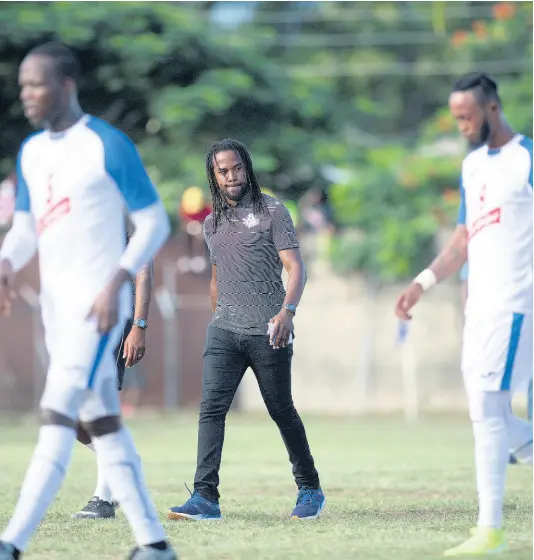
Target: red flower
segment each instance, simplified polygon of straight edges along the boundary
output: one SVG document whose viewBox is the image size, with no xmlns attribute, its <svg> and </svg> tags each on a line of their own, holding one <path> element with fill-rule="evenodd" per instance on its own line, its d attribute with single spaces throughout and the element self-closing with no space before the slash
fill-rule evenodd
<svg viewBox="0 0 534 560">
<path fill-rule="evenodd" d="M 468 34 L 466 31 L 460 30 L 454 33 L 451 40 L 452 45 L 456 47 L 462 46 L 467 40 L 468 38 Z"/>
<path fill-rule="evenodd" d="M 480 39 L 484 39 L 488 36 L 488 32 L 486 27 L 484 23 L 480 21 L 475 21 L 472 26 L 473 30 L 474 31 L 476 36 Z"/>
<path fill-rule="evenodd" d="M 515 12 L 515 6 L 511 3 L 506 2 L 502 2 L 497 4 L 493 6 L 492 12 L 495 19 L 500 20 L 506 20 L 510 19 L 514 16 Z"/>
</svg>

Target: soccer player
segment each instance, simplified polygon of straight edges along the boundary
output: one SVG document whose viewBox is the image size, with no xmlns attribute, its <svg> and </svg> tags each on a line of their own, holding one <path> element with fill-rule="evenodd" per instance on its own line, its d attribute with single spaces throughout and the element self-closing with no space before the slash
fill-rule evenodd
<svg viewBox="0 0 534 560">
<path fill-rule="evenodd" d="M 134 302 L 133 313 L 133 320 L 128 319 L 120 341 L 115 350 L 114 357 L 117 368 L 117 379 L 118 391 L 122 389 L 126 368 L 132 367 L 143 358 L 146 346 L 145 331 L 148 325 L 147 321 L 150 303 L 152 287 L 152 263 L 142 267 L 136 275 L 136 280 L 131 283 L 132 291 L 132 298 Z M 73 514 L 72 518 L 87 519 L 114 518 L 116 509 L 120 504 L 112 499 L 111 492 L 103 477 L 102 470 L 98 464 L 97 484 L 93 496 L 81 510 Z M 77 439 L 92 451 L 95 451 L 90 436 L 79 422 L 77 429 Z M 130 219 L 126 219 L 126 244 L 133 235 L 134 227 Z"/>
<path fill-rule="evenodd" d="M 468 290 L 463 339 L 462 367 L 474 437 L 476 474 L 479 503 L 478 522 L 467 541 L 445 552 L 446 556 L 482 555 L 501 551 L 506 547 L 502 526 L 504 487 L 509 448 L 513 448 L 518 461 L 532 463 L 532 425 L 511 413 L 511 393 L 526 389 L 532 375 L 532 298 L 533 250 L 532 203 L 532 140 L 512 130 L 504 116 L 496 82 L 484 73 L 473 73 L 464 76 L 457 81 L 449 98 L 449 106 L 462 134 L 472 143 L 481 145 L 464 159 L 460 183 L 461 201 L 457 227 L 449 243 L 428 268 L 421 272 L 399 297 L 396 303 L 396 315 L 403 320 L 411 319 L 410 311 L 425 292 L 437 283 L 457 272 L 469 258 Z"/>
<path fill-rule="evenodd" d="M 168 217 L 156 191 L 149 179 L 134 145 L 127 136 L 103 121 L 83 113 L 78 102 L 77 87 L 79 64 L 71 50 L 61 44 L 47 43 L 32 50 L 24 59 L 19 70 L 20 95 L 26 117 L 40 131 L 23 141 L 17 160 L 18 186 L 14 219 L 0 252 L 0 311 L 8 312 L 11 304 L 14 276 L 38 250 L 40 275 L 42 314 L 50 363 L 41 403 L 41 426 L 37 445 L 24 480 L 16 508 L 0 540 L 0 560 L 19 558 L 60 488 L 70 461 L 79 420 L 91 437 L 105 481 L 125 512 L 138 545 L 129 557 L 139 560 L 172 560 L 177 556 L 169 544 L 145 485 L 133 441 L 127 429 L 121 424 L 119 396 L 116 385 L 116 368 L 113 351 L 119 341 L 125 322 L 131 315 L 131 293 L 128 285 L 140 268 L 151 260 L 167 238 L 170 230 Z M 124 216 L 126 206 L 136 230 L 126 248 Z"/>
<path fill-rule="evenodd" d="M 277 425 L 288 452 L 299 494 L 291 518 L 310 519 L 318 518 L 326 503 L 303 424 L 293 404 L 291 393 L 291 361 L 293 353 L 293 318 L 305 287 L 306 275 L 293 225 L 287 209 L 275 199 L 262 193 L 254 172 L 250 155 L 245 146 L 234 140 L 227 139 L 211 145 L 206 158 L 206 169 L 213 202 L 213 211 L 204 222 L 204 234 L 210 251 L 212 267 L 211 294 L 213 318 L 207 330 L 204 354 L 202 396 L 199 422 L 197 464 L 193 493 L 185 505 L 169 508 L 168 519 L 208 520 L 221 518 L 218 487 L 226 416 L 245 371 L 251 367 L 255 375 L 268 412 Z M 288 273 L 287 294 L 280 276 L 284 266 Z"/>
</svg>

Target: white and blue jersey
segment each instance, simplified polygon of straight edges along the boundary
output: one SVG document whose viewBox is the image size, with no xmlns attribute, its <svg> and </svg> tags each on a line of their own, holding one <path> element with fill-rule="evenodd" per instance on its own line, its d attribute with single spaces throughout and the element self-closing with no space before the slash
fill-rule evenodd
<svg viewBox="0 0 534 560">
<path fill-rule="evenodd" d="M 471 152 L 463 162 L 460 187 L 461 201 L 458 223 L 466 225 L 468 233 L 469 294 L 466 312 L 475 311 L 504 310 L 520 313 L 532 313 L 533 264 L 532 167 L 532 140 L 521 135 L 517 135 L 500 149 L 489 149 L 485 146 Z"/>
<path fill-rule="evenodd" d="M 44 299 L 71 309 L 87 309 L 106 285 L 117 268 L 125 249 L 124 207 L 135 213 L 159 202 L 159 197 L 147 174 L 134 145 L 126 135 L 100 119 L 86 115 L 67 131 L 59 133 L 43 131 L 29 137 L 20 148 L 17 165 L 18 184 L 15 211 L 31 213 L 34 219 L 39 256 L 41 292 Z"/>
<path fill-rule="evenodd" d="M 471 152 L 463 162 L 460 187 L 461 199 L 458 223 L 466 226 L 468 238 L 468 265 L 465 269 L 468 285 L 462 366 L 467 383 L 475 382 L 479 390 L 511 390 L 524 388 L 532 376 L 533 242 L 532 140 L 522 135 L 516 135 L 501 148 L 493 149 L 483 146 Z"/>
</svg>

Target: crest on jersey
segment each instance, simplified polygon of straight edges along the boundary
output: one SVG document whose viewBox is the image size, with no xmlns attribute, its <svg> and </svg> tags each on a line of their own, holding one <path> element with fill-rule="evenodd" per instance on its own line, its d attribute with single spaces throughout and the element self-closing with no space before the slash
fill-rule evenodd
<svg viewBox="0 0 534 560">
<path fill-rule="evenodd" d="M 246 218 L 242 219 L 242 223 L 248 228 L 250 229 L 256 226 L 260 223 L 259 219 L 252 213 L 249 213 Z"/>
<path fill-rule="evenodd" d="M 50 175 L 47 180 L 47 193 L 45 211 L 40 217 L 37 222 L 37 233 L 39 237 L 44 231 L 46 229 L 61 218 L 71 213 L 71 201 L 70 197 L 57 198 L 54 193 L 53 180 L 53 175 Z"/>
<path fill-rule="evenodd" d="M 481 231 L 490 226 L 501 223 L 501 208 L 498 207 L 487 210 L 486 207 L 488 202 L 487 197 L 487 185 L 484 183 L 480 189 L 478 196 L 479 204 L 478 216 L 468 228 L 468 240 L 470 240 Z"/>
</svg>

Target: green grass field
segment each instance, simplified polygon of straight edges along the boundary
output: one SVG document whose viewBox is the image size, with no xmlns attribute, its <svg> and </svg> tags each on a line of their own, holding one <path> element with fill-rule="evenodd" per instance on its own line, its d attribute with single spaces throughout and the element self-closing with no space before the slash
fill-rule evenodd
<svg viewBox="0 0 534 560">
<path fill-rule="evenodd" d="M 229 416 L 221 477 L 223 521 L 207 523 L 164 522 L 170 538 L 184 560 L 218 559 L 247 560 L 309 559 L 416 560 L 440 558 L 444 549 L 463 540 L 477 517 L 470 427 L 466 417 L 443 416 L 426 418 L 417 426 L 408 426 L 393 418 L 351 419 L 303 417 L 328 501 L 323 517 L 316 522 L 298 522 L 287 519 L 295 500 L 295 487 L 286 453 L 274 424 L 265 416 Z M 95 482 L 95 462 L 92 453 L 78 445 L 65 484 L 30 545 L 26 557 L 36 559 L 124 559 L 134 542 L 123 514 L 119 509 L 116 521 L 71 521 L 70 513 L 80 508 L 92 493 Z M 191 486 L 196 457 L 196 416 L 159 417 L 147 416 L 129 422 L 144 462 L 145 474 L 162 519 L 168 507 L 182 503 L 188 496 L 184 482 Z M 17 423 L 0 422 L 0 525 L 4 527 L 12 510 L 38 431 L 33 422 Z M 532 468 L 518 466 L 509 468 L 505 515 L 510 550 L 499 558 L 510 560 L 532 560 Z"/>
</svg>

